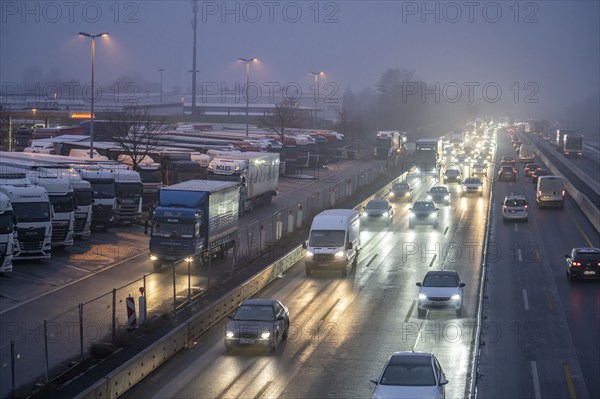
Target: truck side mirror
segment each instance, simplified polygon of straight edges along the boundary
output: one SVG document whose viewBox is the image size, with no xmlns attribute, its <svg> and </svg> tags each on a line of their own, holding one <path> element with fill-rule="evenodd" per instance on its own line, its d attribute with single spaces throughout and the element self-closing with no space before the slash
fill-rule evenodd
<svg viewBox="0 0 600 399">
<path fill-rule="evenodd" d="M 302 243 L 302 247 L 303 249 L 307 249 L 307 242 L 305 241 L 303 242 Z"/>
<path fill-rule="evenodd" d="M 353 244 L 352 242 L 348 242 L 347 245 L 347 249 L 351 249 L 353 248 Z"/>
</svg>

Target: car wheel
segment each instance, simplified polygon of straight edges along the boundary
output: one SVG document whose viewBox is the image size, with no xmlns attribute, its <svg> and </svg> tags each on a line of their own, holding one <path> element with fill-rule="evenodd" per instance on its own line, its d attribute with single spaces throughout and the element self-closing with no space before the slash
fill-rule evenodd
<svg viewBox="0 0 600 399">
<path fill-rule="evenodd" d="M 305 272 L 307 276 L 310 276 L 311 275 L 313 270 L 311 270 L 313 269 L 306 266 L 305 267 Z"/>
<path fill-rule="evenodd" d="M 418 308 L 418 318 L 420 319 L 424 319 L 426 314 L 426 310 L 424 309 Z"/>
<path fill-rule="evenodd" d="M 277 352 L 279 345 L 279 333 L 277 333 L 275 337 L 274 342 L 271 348 L 272 353 L 273 352 Z"/>
<path fill-rule="evenodd" d="M 289 334 L 289 320 L 287 320 L 285 330 L 283 334 L 282 335 L 282 339 L 287 339 Z"/>
</svg>

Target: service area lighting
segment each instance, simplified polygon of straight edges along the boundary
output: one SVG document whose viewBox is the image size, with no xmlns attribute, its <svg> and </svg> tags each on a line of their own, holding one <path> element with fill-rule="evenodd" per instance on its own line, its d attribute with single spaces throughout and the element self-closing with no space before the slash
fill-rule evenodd
<svg viewBox="0 0 600 399">
<path fill-rule="evenodd" d="M 258 61 L 258 58 L 252 58 L 248 59 L 239 57 L 238 60 L 246 63 L 246 94 L 245 92 L 246 100 L 246 137 L 250 136 L 249 135 L 249 126 L 248 122 L 249 114 L 249 83 L 250 63 L 251 63 L 255 61 Z"/>
<path fill-rule="evenodd" d="M 91 38 L 92 42 L 91 47 L 91 104 L 90 127 L 90 158 L 93 158 L 94 128 L 94 71 L 95 49 L 95 39 L 99 37 L 108 36 L 108 32 L 105 32 L 93 35 L 85 32 L 79 32 L 79 35 Z"/>
<path fill-rule="evenodd" d="M 318 93 L 318 77 L 324 75 L 324 72 L 320 71 L 318 72 L 310 71 L 309 73 L 313 75 L 314 77 L 314 86 L 315 84 L 314 93 L 314 126 L 316 129 L 317 125 L 317 113 Z"/>
</svg>

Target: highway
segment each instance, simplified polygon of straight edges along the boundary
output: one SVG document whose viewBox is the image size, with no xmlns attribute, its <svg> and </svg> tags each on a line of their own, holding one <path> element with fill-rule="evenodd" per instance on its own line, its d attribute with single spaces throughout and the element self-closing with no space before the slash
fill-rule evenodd
<svg viewBox="0 0 600 399">
<path fill-rule="evenodd" d="M 450 186 L 455 197 L 451 206 L 440 205 L 440 225 L 436 231 L 426 225 L 408 231 L 408 203 L 395 203 L 393 228 L 366 226 L 361 236 L 364 248 L 355 272 L 345 280 L 336 273 L 321 272 L 307 278 L 301 261 L 282 279 L 262 292 L 259 296 L 279 299 L 290 308 L 290 321 L 294 327 L 287 342 L 273 355 L 246 350 L 230 355 L 225 352 L 222 327 L 205 337 L 199 337 L 197 346 L 179 355 L 125 395 L 129 398 L 294 397 L 329 397 L 360 398 L 369 396 L 374 388 L 368 377 L 377 374 L 389 355 L 396 350 L 434 351 L 451 382 L 446 387 L 446 397 L 459 398 L 468 395 L 470 365 L 479 282 L 481 254 L 487 210 L 487 194 L 482 197 L 459 198 L 457 184 Z M 415 304 L 417 292 L 416 282 L 420 281 L 428 270 L 457 270 L 466 283 L 463 316 L 459 319 L 452 310 L 429 311 L 424 321 L 418 319 Z M 418 176 L 408 179 L 415 189 L 415 199 L 423 197 L 434 182 L 432 178 L 422 181 Z"/>
</svg>

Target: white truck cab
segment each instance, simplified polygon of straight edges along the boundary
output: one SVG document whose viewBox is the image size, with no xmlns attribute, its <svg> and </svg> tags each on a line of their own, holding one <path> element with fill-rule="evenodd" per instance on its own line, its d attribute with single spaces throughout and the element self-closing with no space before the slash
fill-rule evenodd
<svg viewBox="0 0 600 399">
<path fill-rule="evenodd" d="M 8 197 L 4 194 L 0 192 L 0 273 L 3 273 L 12 271 L 12 267 L 14 228 L 13 220 L 14 220 L 12 205 Z"/>
<path fill-rule="evenodd" d="M 343 276 L 347 275 L 348 270 L 357 265 L 359 252 L 361 248 L 360 233 L 360 219 L 358 211 L 350 209 L 330 209 L 322 212 L 314 217 L 311 227 L 308 241 L 304 242 L 302 246 L 306 249 L 305 264 L 305 270 L 308 277 L 314 270 L 340 270 Z"/>
</svg>

